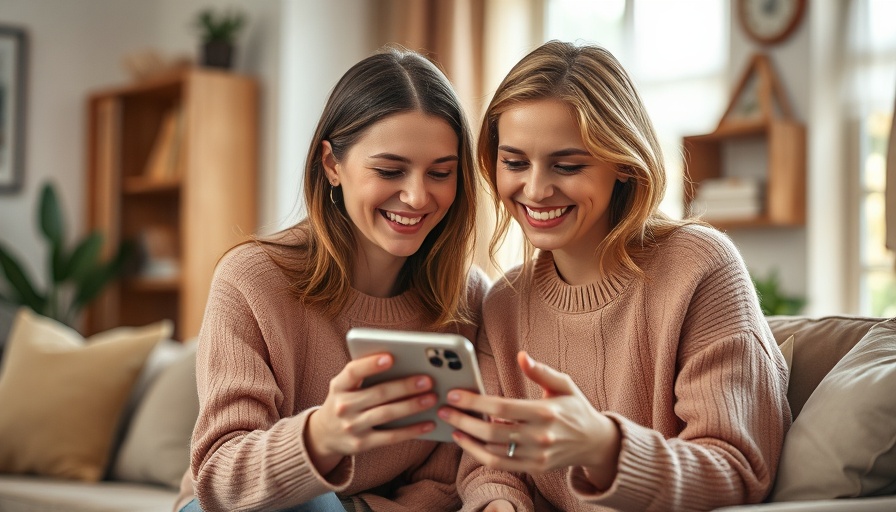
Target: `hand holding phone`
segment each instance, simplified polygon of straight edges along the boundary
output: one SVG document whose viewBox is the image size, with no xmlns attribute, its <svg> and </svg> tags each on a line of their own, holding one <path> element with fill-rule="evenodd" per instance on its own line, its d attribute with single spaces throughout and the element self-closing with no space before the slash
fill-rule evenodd
<svg viewBox="0 0 896 512">
<path fill-rule="evenodd" d="M 456 334 L 405 331 L 367 328 L 354 328 L 349 331 L 346 337 L 349 351 L 353 359 L 373 354 L 388 353 L 394 357 L 394 363 L 390 370 L 365 378 L 364 387 L 387 381 L 418 375 L 428 375 L 433 381 L 433 391 L 438 398 L 435 406 L 424 411 L 384 424 L 378 428 L 395 428 L 427 421 L 435 422 L 436 428 L 418 438 L 446 442 L 453 442 L 451 434 L 455 428 L 440 419 L 437 414 L 438 407 L 447 404 L 446 395 L 450 389 L 466 389 L 485 394 L 473 344 L 463 336 Z"/>
</svg>

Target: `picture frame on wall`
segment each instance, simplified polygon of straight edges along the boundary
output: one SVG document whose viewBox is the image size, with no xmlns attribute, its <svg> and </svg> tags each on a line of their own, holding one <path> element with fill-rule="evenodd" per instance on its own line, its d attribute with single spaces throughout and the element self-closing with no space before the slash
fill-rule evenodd
<svg viewBox="0 0 896 512">
<path fill-rule="evenodd" d="M 27 39 L 25 31 L 21 28 L 0 24 L 0 194 L 14 193 L 20 190 L 24 181 L 25 113 L 25 101 L 27 66 Z"/>
</svg>

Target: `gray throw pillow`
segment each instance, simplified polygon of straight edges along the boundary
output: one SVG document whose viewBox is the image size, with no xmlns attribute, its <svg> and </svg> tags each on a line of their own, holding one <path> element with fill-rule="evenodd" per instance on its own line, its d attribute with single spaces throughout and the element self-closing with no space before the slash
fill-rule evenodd
<svg viewBox="0 0 896 512">
<path fill-rule="evenodd" d="M 896 399 L 896 319 L 890 319 L 874 326 L 833 368 L 822 380 L 811 395 L 786 436 L 776 482 L 769 501 L 786 501 L 843 498 L 890 494 L 896 492 Z"/>
<path fill-rule="evenodd" d="M 183 356 L 166 367 L 151 383 L 137 407 L 128 429 L 112 470 L 112 478 L 117 480 L 158 484 L 177 489 L 183 476 L 189 465 L 190 441 L 199 410 L 195 373 L 195 341 L 185 348 Z"/>
</svg>

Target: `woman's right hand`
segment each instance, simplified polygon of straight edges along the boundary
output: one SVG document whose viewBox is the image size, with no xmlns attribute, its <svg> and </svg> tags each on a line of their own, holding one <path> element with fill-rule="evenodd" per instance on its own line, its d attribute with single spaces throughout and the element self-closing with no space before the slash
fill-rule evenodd
<svg viewBox="0 0 896 512">
<path fill-rule="evenodd" d="M 344 457 L 413 439 L 436 428 L 434 422 L 425 422 L 403 427 L 379 430 L 374 427 L 433 407 L 437 402 L 435 394 L 431 392 L 432 382 L 428 376 L 422 375 L 385 382 L 361 389 L 364 378 L 383 372 L 393 365 L 393 357 L 389 354 L 378 354 L 350 361 L 330 382 L 328 395 L 321 407 L 310 415 L 305 431 L 305 444 L 312 462 L 320 474 L 328 474 Z"/>
</svg>

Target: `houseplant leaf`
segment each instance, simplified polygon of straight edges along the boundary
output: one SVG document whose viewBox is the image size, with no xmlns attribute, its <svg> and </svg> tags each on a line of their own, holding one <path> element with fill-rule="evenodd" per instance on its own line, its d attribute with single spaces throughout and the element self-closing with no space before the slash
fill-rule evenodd
<svg viewBox="0 0 896 512">
<path fill-rule="evenodd" d="M 64 278 L 72 277 L 78 280 L 82 277 L 88 274 L 91 270 L 99 265 L 100 255 L 103 243 L 103 235 L 99 232 L 95 231 L 82 240 L 74 250 L 64 266 Z"/>
<path fill-rule="evenodd" d="M 134 251 L 134 243 L 122 242 L 114 258 L 104 264 L 95 265 L 85 270 L 84 274 L 74 276 L 78 285 L 71 308 L 71 314 L 75 313 L 96 297 L 108 283 L 121 273 Z"/>
<path fill-rule="evenodd" d="M 64 235 L 64 226 L 58 199 L 52 185 L 48 183 L 43 186 L 41 195 L 39 215 L 39 222 L 42 232 L 54 247 L 63 245 Z"/>
<path fill-rule="evenodd" d="M 45 311 L 46 305 L 46 298 L 38 293 L 19 262 L 6 248 L 0 245 L 0 265 L 12 289 L 11 292 L 18 295 L 18 302 L 26 305 L 36 312 L 41 314 Z"/>
</svg>

